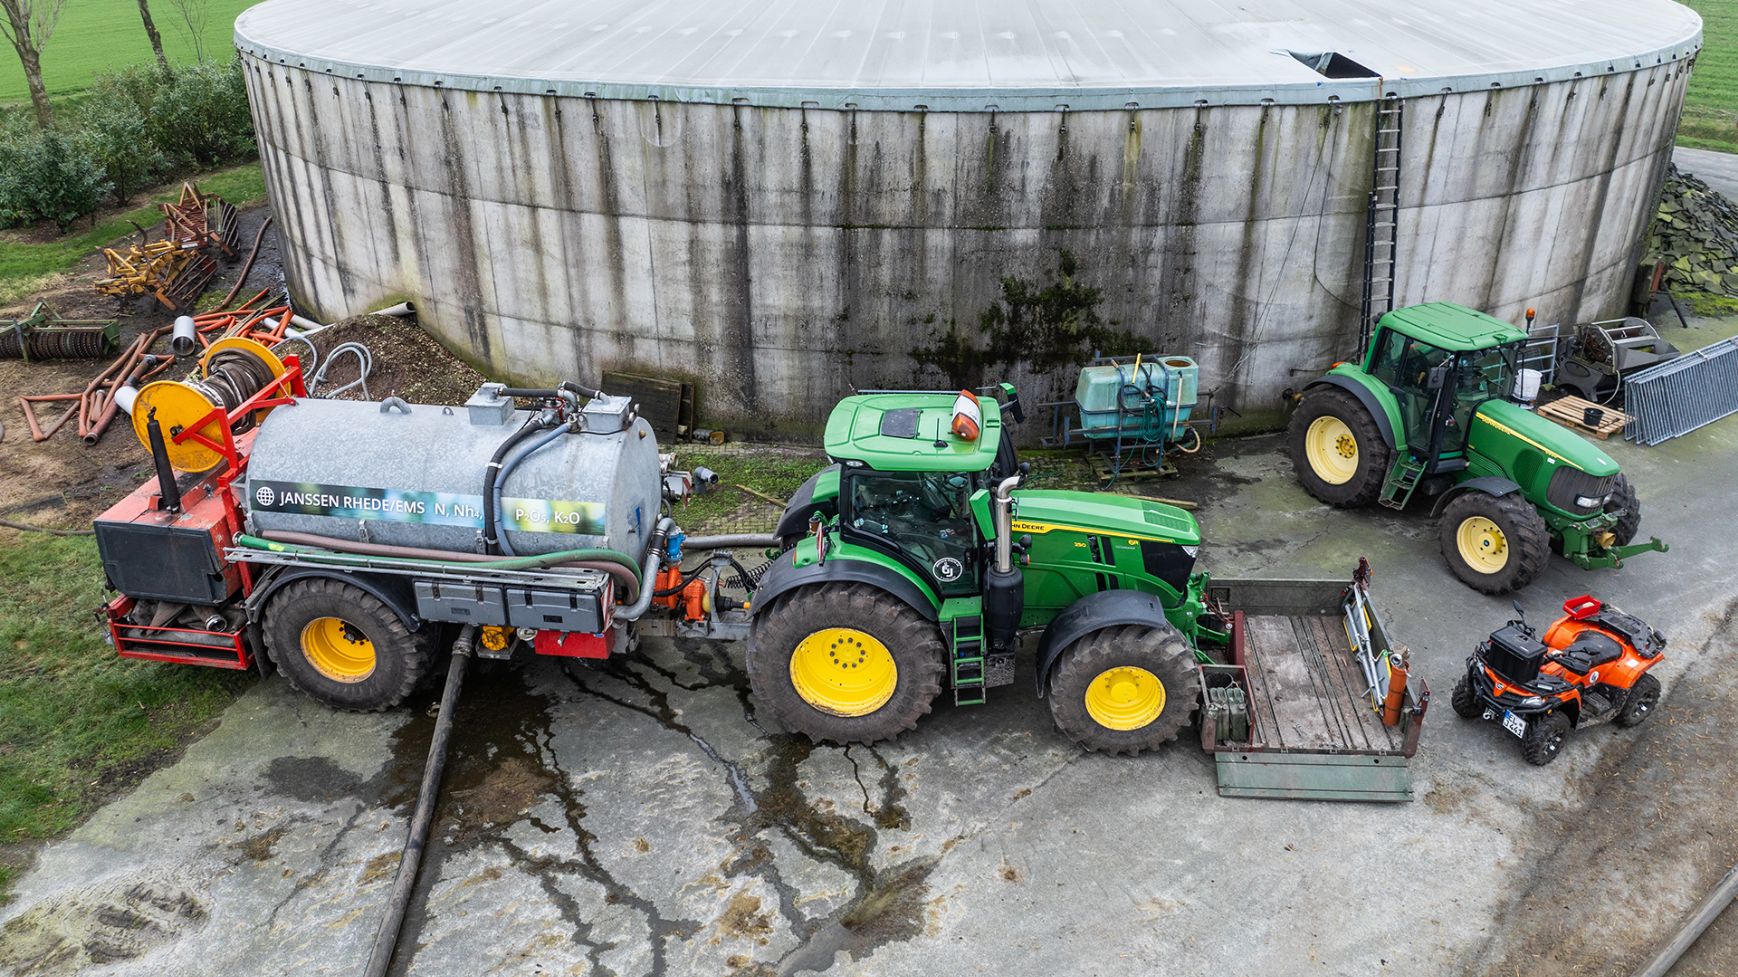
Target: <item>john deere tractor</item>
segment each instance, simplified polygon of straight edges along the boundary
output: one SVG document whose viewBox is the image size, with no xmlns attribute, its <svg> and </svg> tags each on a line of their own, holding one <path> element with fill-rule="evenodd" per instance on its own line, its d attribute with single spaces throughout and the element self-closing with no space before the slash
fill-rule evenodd
<svg viewBox="0 0 1738 977">
<path fill-rule="evenodd" d="M 847 397 L 834 407 L 824 440 L 832 464 L 810 479 L 789 502 L 777 531 L 786 547 L 755 591 L 746 666 L 756 697 L 788 727 L 816 739 L 844 742 L 884 740 L 914 726 L 946 686 L 960 704 L 983 703 L 988 688 L 1013 682 L 1015 651 L 1022 634 L 1038 634 L 1035 678 L 1059 728 L 1089 749 L 1135 753 L 1172 740 L 1187 723 L 1197 701 L 1196 661 L 1201 644 L 1226 641 L 1224 618 L 1207 612 L 1206 575 L 1192 572 L 1200 538 L 1194 517 L 1179 508 L 1120 495 L 1019 489 L 1025 473 L 1004 430 L 1004 418 L 1019 420 L 1019 401 L 1011 385 L 1001 386 L 1005 405 L 987 397 L 965 431 L 955 427 L 958 392 L 881 392 Z"/>
<path fill-rule="evenodd" d="M 1635 543 L 1642 513 L 1634 489 L 1613 460 L 1587 440 L 1511 401 L 1528 333 L 1511 324 L 1456 304 L 1432 303 L 1395 310 L 1381 317 L 1360 363 L 1341 363 L 1305 388 L 1289 428 L 1289 446 L 1300 482 L 1314 497 L 1335 507 L 1383 506 L 1402 510 L 1420 493 L 1438 518 L 1441 551 L 1454 573 L 1468 585 L 1489 595 L 1515 591 L 1533 581 L 1554 549 L 1583 568 L 1615 567 L 1637 552 L 1668 549 L 1657 539 Z"/>
</svg>

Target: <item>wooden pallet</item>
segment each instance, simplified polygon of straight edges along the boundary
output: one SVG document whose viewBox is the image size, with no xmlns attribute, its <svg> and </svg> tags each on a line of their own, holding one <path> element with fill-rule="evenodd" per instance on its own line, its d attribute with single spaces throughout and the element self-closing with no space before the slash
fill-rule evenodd
<svg viewBox="0 0 1738 977">
<path fill-rule="evenodd" d="M 1628 415 L 1614 408 L 1600 405 L 1576 396 L 1565 396 L 1557 400 L 1541 404 L 1536 411 L 1541 415 L 1571 429 L 1592 435 L 1601 440 L 1606 440 L 1613 434 L 1620 433 L 1630 419 Z M 1597 426 L 1589 426 L 1583 421 L 1585 409 L 1595 407 L 1603 411 L 1603 417 Z"/>
</svg>

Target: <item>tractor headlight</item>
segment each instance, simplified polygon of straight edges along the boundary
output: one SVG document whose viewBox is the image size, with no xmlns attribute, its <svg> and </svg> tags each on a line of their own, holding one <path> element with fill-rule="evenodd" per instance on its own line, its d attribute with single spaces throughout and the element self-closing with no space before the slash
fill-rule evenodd
<svg viewBox="0 0 1738 977">
<path fill-rule="evenodd" d="M 1576 501 L 1579 506 L 1589 509 L 1597 509 L 1603 507 L 1609 497 L 1608 495 L 1595 497 L 1585 496 L 1577 496 Z"/>
<path fill-rule="evenodd" d="M 1521 701 L 1519 705 L 1524 708 L 1532 708 L 1544 705 L 1545 699 L 1540 696 L 1529 696 Z"/>
</svg>

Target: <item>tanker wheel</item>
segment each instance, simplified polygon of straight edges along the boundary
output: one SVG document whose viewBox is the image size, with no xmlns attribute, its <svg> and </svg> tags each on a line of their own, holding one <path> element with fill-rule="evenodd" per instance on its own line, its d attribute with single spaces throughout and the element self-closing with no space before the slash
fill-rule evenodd
<svg viewBox="0 0 1738 977">
<path fill-rule="evenodd" d="M 1154 749 L 1177 737 L 1195 711 L 1197 692 L 1194 657 L 1180 633 L 1168 624 L 1108 627 L 1076 641 L 1063 652 L 1052 675 L 1048 699 L 1054 722 L 1065 735 L 1089 750 L 1118 754 L 1134 754 Z"/>
<path fill-rule="evenodd" d="M 1614 479 L 1610 495 L 1602 511 L 1617 514 L 1617 521 L 1612 530 L 1616 545 L 1621 546 L 1630 544 L 1638 532 L 1641 519 L 1641 508 L 1635 491 L 1624 474 L 1620 473 Z"/>
<path fill-rule="evenodd" d="M 1306 393 L 1302 403 L 1289 422 L 1287 441 L 1298 479 L 1309 494 L 1327 504 L 1342 508 L 1362 507 L 1377 499 L 1390 466 L 1392 453 L 1370 413 L 1350 392 L 1327 386 Z"/>
<path fill-rule="evenodd" d="M 1544 567 L 1550 555 L 1550 532 L 1535 508 L 1519 492 L 1499 497 L 1480 491 L 1468 491 L 1452 500 L 1444 510 L 1439 527 L 1439 543 L 1445 559 L 1456 576 L 1473 589 L 1491 595 L 1511 593 L 1528 585 Z"/>
<path fill-rule="evenodd" d="M 920 717 L 930 711 L 944 675 L 945 650 L 938 627 L 904 602 L 865 583 L 806 586 L 778 598 L 755 618 L 746 651 L 747 672 L 755 697 L 787 728 L 821 742 L 872 742 L 888 739 L 914 727 Z"/>
<path fill-rule="evenodd" d="M 415 687 L 433 660 L 435 627 L 427 626 L 413 634 L 390 607 L 357 586 L 328 578 L 311 578 L 291 582 L 275 593 L 266 607 L 262 632 L 273 661 L 292 686 L 326 705 L 344 710 L 379 710 L 398 705 Z"/>
</svg>

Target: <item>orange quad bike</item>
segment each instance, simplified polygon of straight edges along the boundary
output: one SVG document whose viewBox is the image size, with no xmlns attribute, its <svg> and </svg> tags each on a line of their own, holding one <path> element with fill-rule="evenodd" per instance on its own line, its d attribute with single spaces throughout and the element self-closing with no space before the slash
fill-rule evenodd
<svg viewBox="0 0 1738 977">
<path fill-rule="evenodd" d="M 1490 635 L 1467 660 L 1467 671 L 1454 688 L 1450 705 L 1461 718 L 1497 721 L 1520 740 L 1527 762 L 1543 766 L 1556 758 L 1571 730 L 1611 720 L 1624 727 L 1634 727 L 1646 720 L 1658 703 L 1662 687 L 1649 670 L 1663 659 L 1666 636 L 1640 620 L 1585 594 L 1564 602 L 1565 616 L 1552 623 L 1541 640 L 1516 601 L 1517 618 Z"/>
</svg>

